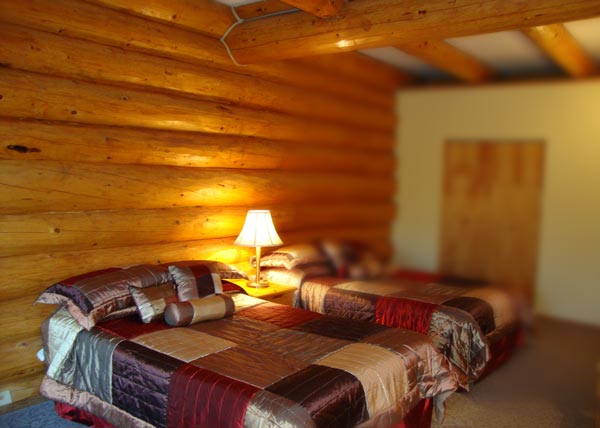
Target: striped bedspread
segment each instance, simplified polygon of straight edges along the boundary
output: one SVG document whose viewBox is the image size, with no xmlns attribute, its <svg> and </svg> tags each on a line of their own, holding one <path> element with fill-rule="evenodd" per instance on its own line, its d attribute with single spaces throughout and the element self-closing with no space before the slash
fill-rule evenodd
<svg viewBox="0 0 600 428">
<path fill-rule="evenodd" d="M 445 359 L 426 336 L 405 330 L 388 328 L 372 323 L 324 315 L 272 303 L 239 294 L 233 296 L 237 310 L 233 316 L 180 328 L 169 327 L 163 321 L 141 324 L 136 316 L 103 322 L 88 331 L 79 327 L 65 310 L 58 310 L 43 326 L 45 349 L 50 364 L 40 392 L 48 398 L 71 405 L 96 415 L 117 427 L 228 427 L 341 427 L 364 426 L 383 427 L 396 425 L 418 402 L 427 397 L 438 397 L 438 402 L 458 387 Z"/>
</svg>

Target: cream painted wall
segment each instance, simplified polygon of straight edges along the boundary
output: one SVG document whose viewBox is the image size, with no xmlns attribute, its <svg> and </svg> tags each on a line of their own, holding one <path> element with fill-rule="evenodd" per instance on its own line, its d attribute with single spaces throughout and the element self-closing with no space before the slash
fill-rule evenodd
<svg viewBox="0 0 600 428">
<path fill-rule="evenodd" d="M 396 263 L 408 267 L 435 270 L 438 264 L 440 222 L 443 142 L 450 138 L 541 139 L 546 140 L 546 156 L 536 294 L 536 313 L 600 326 L 600 80 L 586 82 L 537 84 L 451 89 L 411 90 L 400 92 L 398 98 L 399 127 L 397 150 L 399 168 L 397 172 L 398 188 L 396 199 L 398 211 L 393 230 Z"/>
</svg>

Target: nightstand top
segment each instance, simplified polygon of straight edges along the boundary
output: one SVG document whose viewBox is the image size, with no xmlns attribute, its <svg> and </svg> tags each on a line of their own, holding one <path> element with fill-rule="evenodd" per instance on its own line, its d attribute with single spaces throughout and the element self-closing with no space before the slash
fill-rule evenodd
<svg viewBox="0 0 600 428">
<path fill-rule="evenodd" d="M 295 291 L 297 287 L 280 284 L 269 282 L 267 287 L 257 288 L 247 285 L 248 280 L 244 279 L 227 279 L 227 281 L 234 283 L 238 285 L 244 289 L 249 296 L 265 299 L 279 295 L 289 292 Z"/>
</svg>

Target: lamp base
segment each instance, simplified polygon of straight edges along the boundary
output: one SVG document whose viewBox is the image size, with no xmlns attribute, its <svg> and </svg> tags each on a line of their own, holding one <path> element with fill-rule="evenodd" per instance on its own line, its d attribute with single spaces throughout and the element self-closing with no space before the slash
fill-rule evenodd
<svg viewBox="0 0 600 428">
<path fill-rule="evenodd" d="M 255 288 L 265 288 L 269 286 L 267 281 L 262 280 L 258 282 L 248 280 L 247 285 L 248 286 Z"/>
</svg>

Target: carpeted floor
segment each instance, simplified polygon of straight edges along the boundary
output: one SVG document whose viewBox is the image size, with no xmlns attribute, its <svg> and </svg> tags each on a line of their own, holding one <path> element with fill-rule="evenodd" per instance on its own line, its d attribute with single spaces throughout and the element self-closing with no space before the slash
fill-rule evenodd
<svg viewBox="0 0 600 428">
<path fill-rule="evenodd" d="M 441 425 L 435 420 L 432 427 L 455 428 L 593 428 L 598 407 L 597 387 L 599 379 L 597 366 L 600 359 L 600 329 L 582 326 L 546 319 L 538 319 L 525 347 L 521 349 L 507 364 L 473 387 L 469 393 L 456 393 L 447 400 L 446 418 Z M 0 428 L 75 428 L 84 426 L 58 418 L 51 402 L 45 402 L 0 416 Z"/>
<path fill-rule="evenodd" d="M 597 417 L 600 350 L 600 329 L 540 318 L 528 336 L 527 344 L 506 364 L 481 382 L 475 385 L 469 393 L 454 394 L 447 401 L 447 411 L 443 424 L 433 425 L 450 428 L 593 428 Z"/>
<path fill-rule="evenodd" d="M 47 401 L 9 413 L 0 416 L 0 428 L 77 428 L 86 426 L 63 419 L 58 416 L 55 411 L 53 402 Z"/>
</svg>

